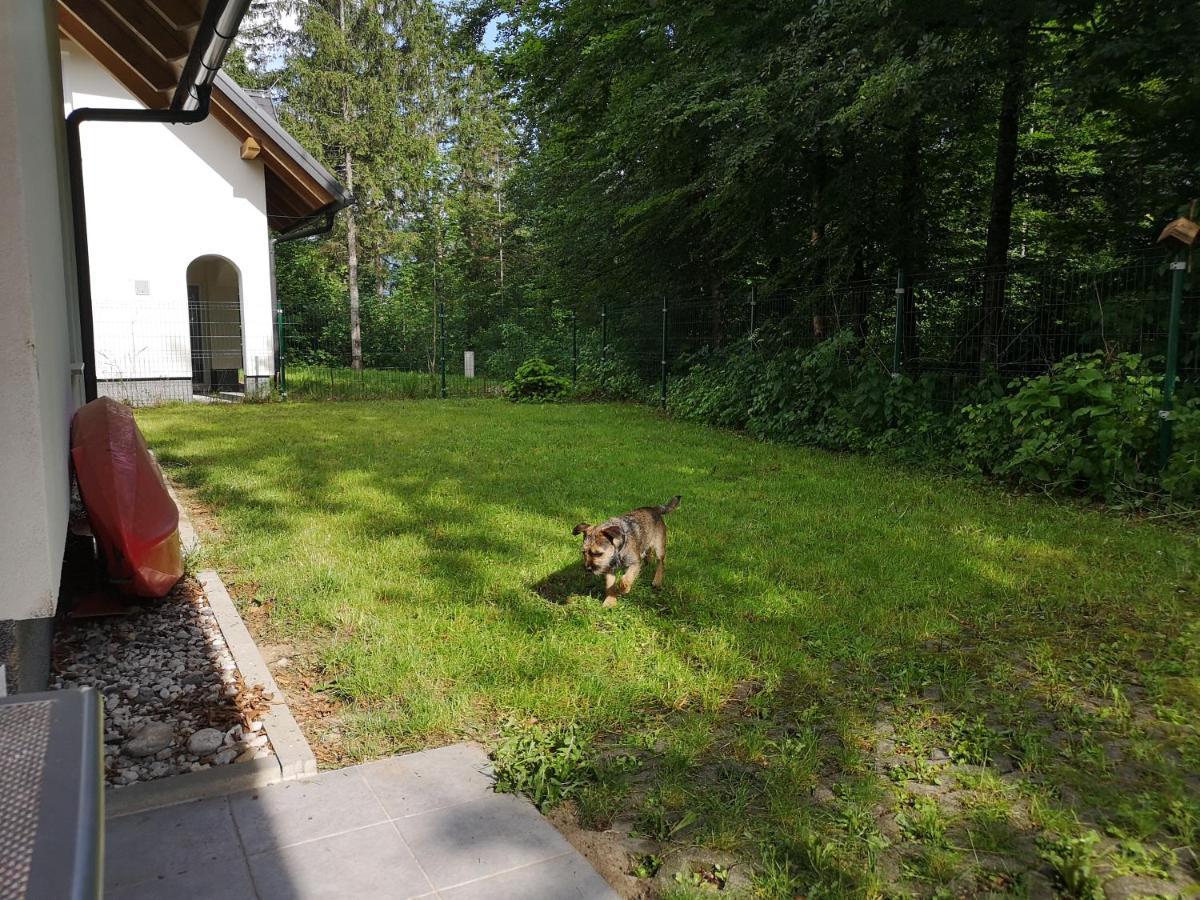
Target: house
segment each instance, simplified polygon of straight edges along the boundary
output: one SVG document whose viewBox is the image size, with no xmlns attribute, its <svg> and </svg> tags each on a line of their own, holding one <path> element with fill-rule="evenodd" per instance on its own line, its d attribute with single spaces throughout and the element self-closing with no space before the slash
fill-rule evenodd
<svg viewBox="0 0 1200 900">
<path fill-rule="evenodd" d="M 220 74 L 220 65 L 250 0 L 25 0 L 0 4 L 0 252 L 0 605 L 0 689 L 35 690 L 46 684 L 53 617 L 57 610 L 70 498 L 69 429 L 75 408 L 103 392 L 136 399 L 190 398 L 195 390 L 260 390 L 273 376 L 272 243 L 327 229 L 349 198 L 339 184 L 282 129 L 265 104 Z"/>
<path fill-rule="evenodd" d="M 95 121 L 81 126 L 80 149 L 86 203 L 97 392 L 134 403 L 192 399 L 194 395 L 266 391 L 275 374 L 276 324 L 270 232 L 286 237 L 294 225 L 343 207 L 349 199 L 334 177 L 278 124 L 269 96 L 249 94 L 222 72 L 213 80 L 213 115 L 192 125 Z M 86 4 L 70 3 L 60 20 L 63 89 L 66 114 L 88 107 L 146 109 L 154 100 L 140 79 L 125 77 L 119 65 L 106 66 L 105 46 L 88 26 Z"/>
</svg>

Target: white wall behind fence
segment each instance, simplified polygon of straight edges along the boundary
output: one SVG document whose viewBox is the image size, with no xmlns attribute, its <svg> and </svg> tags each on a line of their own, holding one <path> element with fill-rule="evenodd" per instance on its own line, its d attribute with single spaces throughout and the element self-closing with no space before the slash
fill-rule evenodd
<svg viewBox="0 0 1200 900">
<path fill-rule="evenodd" d="M 186 275 L 189 264 L 202 255 L 217 255 L 232 261 L 240 272 L 245 372 L 269 377 L 273 372 L 273 324 L 264 172 L 261 160 L 241 160 L 238 138 L 212 117 L 194 125 L 87 122 L 80 128 L 86 193 L 98 379 L 190 378 L 191 368 Z M 81 48 L 64 41 L 63 74 L 66 111 L 86 106 L 142 108 L 142 104 Z"/>
</svg>

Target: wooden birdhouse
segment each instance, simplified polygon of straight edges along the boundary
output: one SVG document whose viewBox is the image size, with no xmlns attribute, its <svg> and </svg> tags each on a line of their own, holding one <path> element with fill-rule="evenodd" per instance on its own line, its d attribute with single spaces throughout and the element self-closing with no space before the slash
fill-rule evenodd
<svg viewBox="0 0 1200 900">
<path fill-rule="evenodd" d="M 240 152 L 241 159 L 246 160 L 256 159 L 259 155 L 261 151 L 261 146 L 257 140 L 251 136 L 247 136 L 241 145 Z"/>
<path fill-rule="evenodd" d="M 1186 217 L 1178 217 L 1165 227 L 1158 238 L 1159 243 L 1166 242 L 1187 249 L 1195 247 L 1200 241 L 1200 225 Z"/>
</svg>

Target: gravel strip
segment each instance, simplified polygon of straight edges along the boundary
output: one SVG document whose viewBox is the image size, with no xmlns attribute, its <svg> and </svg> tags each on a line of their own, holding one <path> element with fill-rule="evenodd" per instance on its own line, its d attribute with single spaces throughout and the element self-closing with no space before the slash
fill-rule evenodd
<svg viewBox="0 0 1200 900">
<path fill-rule="evenodd" d="M 135 603 L 130 614 L 66 622 L 56 637 L 53 688 L 91 686 L 103 693 L 105 710 L 104 745 L 107 784 L 119 786 L 265 757 L 272 752 L 260 718 L 269 705 L 259 687 L 246 688 L 205 597 L 196 584 L 185 578 L 165 600 Z"/>
</svg>

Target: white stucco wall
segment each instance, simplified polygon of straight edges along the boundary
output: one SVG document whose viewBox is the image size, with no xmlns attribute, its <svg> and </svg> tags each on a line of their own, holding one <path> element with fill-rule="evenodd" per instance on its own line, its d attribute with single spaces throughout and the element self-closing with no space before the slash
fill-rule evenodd
<svg viewBox="0 0 1200 900">
<path fill-rule="evenodd" d="M 70 366 L 78 358 L 73 265 L 69 235 L 69 209 L 55 11 L 52 0 L 0 2 L 0 203 L 0 620 L 44 618 L 55 613 L 69 506 L 69 422 L 76 405 L 78 384 L 73 383 Z"/>
<path fill-rule="evenodd" d="M 261 161 L 240 159 L 240 141 L 214 118 L 190 126 L 88 122 L 81 129 L 88 226 L 98 380 L 190 378 L 192 373 L 187 298 L 187 266 L 199 257 L 217 254 L 233 262 L 241 276 L 243 367 L 248 376 L 273 374 L 273 327 L 264 169 Z M 63 42 L 62 71 L 66 112 L 85 106 L 142 108 L 142 104 L 79 46 Z"/>
</svg>

